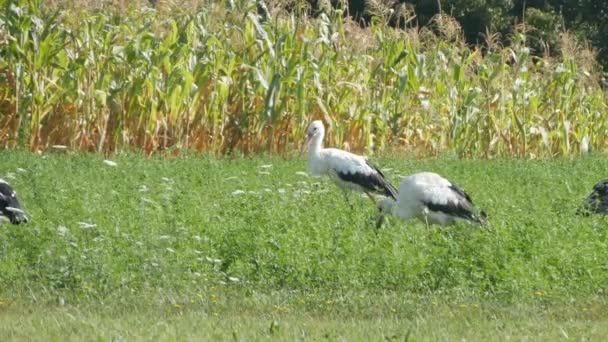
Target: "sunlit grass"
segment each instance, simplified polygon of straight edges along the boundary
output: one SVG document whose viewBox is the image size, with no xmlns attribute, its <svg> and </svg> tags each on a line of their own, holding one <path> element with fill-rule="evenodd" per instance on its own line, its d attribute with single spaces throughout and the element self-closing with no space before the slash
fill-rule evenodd
<svg viewBox="0 0 608 342">
<path fill-rule="evenodd" d="M 368 314 L 359 313 L 355 305 L 352 310 L 328 310 L 321 313 L 307 310 L 301 305 L 287 305 L 275 296 L 272 301 L 253 295 L 236 295 L 232 301 L 221 303 L 212 308 L 199 305 L 173 305 L 169 303 L 148 306 L 134 305 L 103 305 L 34 307 L 28 306 L 4 308 L 0 315 L 0 337 L 4 340 L 93 340 L 255 340 L 277 339 L 284 340 L 366 340 L 371 341 L 412 339 L 418 341 L 455 340 L 503 340 L 507 339 L 556 340 L 570 339 L 581 340 L 602 340 L 608 333 L 608 322 L 605 315 L 606 303 L 590 302 L 564 306 L 522 305 L 505 305 L 494 303 L 427 301 L 399 296 L 375 296 L 368 299 L 350 298 L 352 302 L 368 310 Z"/>
<path fill-rule="evenodd" d="M 589 296 L 604 292 L 605 277 L 603 257 L 607 250 L 603 217 L 582 218 L 574 215 L 577 206 L 608 165 L 601 157 L 550 161 L 460 161 L 447 159 L 418 161 L 387 158 L 379 161 L 395 184 L 400 176 L 424 170 L 439 172 L 467 189 L 477 205 L 487 211 L 492 225 L 486 230 L 463 225 L 447 229 L 428 229 L 417 221 L 403 223 L 395 220 L 378 232 L 372 228 L 377 210 L 361 197 L 351 212 L 331 182 L 302 175 L 306 161 L 272 158 L 250 159 L 218 159 L 199 157 L 148 160 L 134 155 L 117 156 L 110 163 L 95 155 L 35 155 L 5 152 L 2 159 L 3 177 L 13 183 L 33 221 L 25 227 L 7 227 L 2 232 L 0 284 L 5 291 L 28 297 L 24 290 L 64 296 L 67 301 L 107 296 L 118 291 L 142 291 L 159 288 L 202 291 L 211 286 L 240 286 L 257 288 L 398 290 L 424 294 L 439 292 L 477 297 L 488 295 L 507 300 L 535 299 L 538 293 L 551 300 L 568 296 Z"/>
<path fill-rule="evenodd" d="M 606 100 L 598 82 L 592 54 L 565 33 L 560 59 L 539 59 L 531 56 L 523 30 L 517 30 L 507 48 L 492 44 L 486 52 L 468 47 L 460 40 L 458 25 L 448 20 L 438 22 L 440 37 L 426 30 L 395 31 L 381 22 L 365 30 L 334 12 L 314 18 L 278 11 L 267 21 L 258 16 L 255 1 L 240 0 L 221 2 L 189 2 L 182 7 L 166 4 L 154 10 L 141 1 L 118 7 L 98 5 L 43 5 L 38 1 L 0 1 L 0 42 L 0 90 L 0 143 L 5 146 L 23 146 L 33 150 L 45 150 L 59 144 L 74 150 L 111 152 L 135 147 L 149 153 L 168 151 L 176 154 L 186 149 L 215 153 L 289 153 L 302 139 L 304 129 L 312 118 L 322 118 L 329 125 L 328 143 L 360 151 L 401 150 L 428 156 L 450 151 L 465 157 L 572 155 L 607 148 Z"/>
<path fill-rule="evenodd" d="M 228 338 L 234 332 L 246 340 L 273 335 L 290 339 L 303 332 L 306 336 L 361 337 L 404 336 L 409 333 L 422 338 L 510 336 L 600 336 L 606 324 L 597 312 L 605 310 L 607 242 L 605 217 L 575 217 L 576 207 L 607 168 L 607 160 L 599 155 L 581 159 L 464 161 L 447 158 L 419 161 L 393 156 L 377 160 L 393 183 L 402 175 L 425 170 L 439 172 L 465 188 L 479 206 L 488 212 L 491 224 L 486 230 L 465 224 L 429 229 L 419 221 L 401 222 L 393 220 L 379 231 L 373 229 L 376 210 L 365 197 L 356 200 L 351 211 L 333 185 L 324 179 L 306 177 L 304 160 L 267 157 L 236 159 L 187 156 L 176 158 L 145 158 L 137 154 L 119 155 L 109 159 L 96 155 L 49 154 L 41 156 L 22 152 L 4 152 L 0 161 L 1 176 L 14 184 L 32 221 L 26 226 L 3 225 L 0 234 L 0 334 L 7 337 L 71 335 L 76 339 L 91 337 L 164 338 L 202 334 L 198 327 L 206 326 L 203 336 Z"/>
</svg>

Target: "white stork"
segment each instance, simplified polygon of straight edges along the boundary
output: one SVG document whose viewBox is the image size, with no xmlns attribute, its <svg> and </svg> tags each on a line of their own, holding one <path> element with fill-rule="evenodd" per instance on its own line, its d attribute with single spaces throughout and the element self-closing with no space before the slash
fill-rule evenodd
<svg viewBox="0 0 608 342">
<path fill-rule="evenodd" d="M 365 193 L 375 204 L 376 202 L 372 194 L 378 194 L 396 199 L 397 195 L 396 189 L 389 183 L 381 171 L 364 157 L 342 150 L 334 148 L 323 148 L 323 141 L 325 132 L 325 128 L 320 120 L 316 120 L 311 123 L 307 131 L 307 139 L 304 147 L 309 149 L 308 166 L 309 173 L 314 176 L 320 176 L 327 175 L 342 190 L 347 203 L 351 206 L 348 196 L 348 191 L 356 191 Z"/>
<path fill-rule="evenodd" d="M 436 173 L 422 172 L 405 177 L 400 184 L 399 193 L 397 200 L 385 199 L 378 203 L 380 214 L 377 223 L 377 228 L 380 227 L 386 214 L 392 214 L 404 220 L 416 217 L 427 224 L 447 225 L 451 224 L 457 219 L 462 219 L 482 225 L 487 224 L 486 215 L 483 211 L 479 211 L 474 207 L 471 197 L 459 187 Z"/>
<path fill-rule="evenodd" d="M 0 179 L 0 218 L 4 217 L 8 219 L 12 224 L 17 224 L 29 222 L 27 217 L 22 209 L 16 193 L 12 188 L 9 183 L 2 179 Z"/>
</svg>

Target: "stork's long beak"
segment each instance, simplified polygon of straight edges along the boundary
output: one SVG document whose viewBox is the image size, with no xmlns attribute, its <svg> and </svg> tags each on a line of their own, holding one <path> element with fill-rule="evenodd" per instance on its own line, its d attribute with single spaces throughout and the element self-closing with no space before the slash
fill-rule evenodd
<svg viewBox="0 0 608 342">
<path fill-rule="evenodd" d="M 300 152 L 300 156 L 305 152 L 313 136 L 309 134 L 307 134 L 304 143 L 301 147 Z"/>
</svg>

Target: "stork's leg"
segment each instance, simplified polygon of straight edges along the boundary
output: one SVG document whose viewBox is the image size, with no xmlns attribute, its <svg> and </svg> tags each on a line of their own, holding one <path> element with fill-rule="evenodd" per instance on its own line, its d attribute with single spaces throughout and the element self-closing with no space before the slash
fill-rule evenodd
<svg viewBox="0 0 608 342">
<path fill-rule="evenodd" d="M 376 224 L 375 226 L 376 230 L 380 229 L 384 223 L 386 218 L 385 219 L 385 215 L 383 213 L 379 213 L 379 214 L 376 220 Z"/>
<path fill-rule="evenodd" d="M 386 220 L 385 214 L 378 208 L 379 209 L 379 213 L 377 218 L 375 227 L 376 229 L 376 233 L 382 226 Z M 368 192 L 366 191 L 364 192 L 368 197 L 374 204 L 374 206 L 378 206 L 377 205 L 376 199 Z"/>
<path fill-rule="evenodd" d="M 345 199 L 351 210 L 354 210 L 354 208 L 351 202 L 350 201 L 347 190 L 343 190 L 343 194 Z"/>
<path fill-rule="evenodd" d="M 428 218 L 428 211 L 426 208 L 423 212 L 423 214 L 425 221 L 427 229 L 429 229 L 430 228 Z"/>
</svg>

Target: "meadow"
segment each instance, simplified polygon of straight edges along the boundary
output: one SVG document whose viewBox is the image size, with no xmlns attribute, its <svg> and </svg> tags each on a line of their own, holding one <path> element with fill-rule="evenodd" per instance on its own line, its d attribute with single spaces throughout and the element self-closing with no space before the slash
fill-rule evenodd
<svg viewBox="0 0 608 342">
<path fill-rule="evenodd" d="M 146 1 L 0 0 L 0 175 L 15 187 L 32 221 L 26 225 L 0 227 L 0 340 L 157 340 L 217 339 L 410 340 L 599 339 L 608 335 L 608 263 L 606 217 L 574 215 L 578 205 L 607 170 L 607 106 L 594 51 L 566 31 L 560 36 L 559 53 L 532 55 L 525 23 L 515 27 L 508 46 L 500 46 L 496 35 L 488 31 L 484 49 L 464 44 L 459 24 L 444 14 L 435 18 L 433 27 L 395 30 L 380 18 L 365 29 L 335 10 L 313 17 L 297 6 L 286 12 L 273 1 L 158 1 L 154 9 Z M 483 229 L 465 224 L 447 228 L 427 227 L 420 222 L 391 220 L 381 229 L 374 228 L 377 211 L 367 199 L 357 197 L 351 210 L 332 183 L 305 175 L 305 159 L 295 154 L 312 119 L 322 119 L 328 128 L 326 144 L 371 155 L 395 185 L 401 175 L 434 170 L 461 185 L 488 214 L 491 224 Z"/>
<path fill-rule="evenodd" d="M 0 234 L 0 336 L 3 340 L 128 339 L 264 339 L 268 338 L 345 340 L 358 339 L 501 339 L 552 338 L 598 339 L 606 335 L 608 237 L 604 216 L 579 217 L 573 212 L 608 166 L 608 161 L 599 154 L 573 159 L 534 160 L 461 160 L 452 157 L 418 160 L 401 154 L 375 159 L 395 184 L 400 176 L 424 170 L 436 171 L 461 184 L 488 213 L 491 225 L 484 229 L 463 223 L 448 228 L 428 227 L 421 222 L 392 220 L 379 230 L 373 229 L 377 211 L 366 198 L 355 197 L 352 211 L 330 181 L 305 176 L 305 159 L 262 156 L 251 158 L 223 158 L 195 155 L 150 158 L 138 153 L 120 154 L 108 159 L 96 154 L 51 153 L 39 155 L 24 151 L 2 152 L 0 163 L 2 177 L 12 182 L 32 220 L 25 226 L 3 225 Z"/>
</svg>

